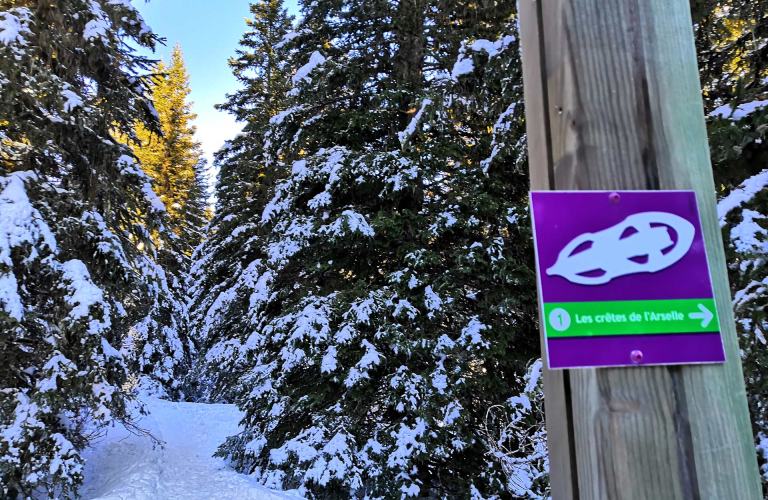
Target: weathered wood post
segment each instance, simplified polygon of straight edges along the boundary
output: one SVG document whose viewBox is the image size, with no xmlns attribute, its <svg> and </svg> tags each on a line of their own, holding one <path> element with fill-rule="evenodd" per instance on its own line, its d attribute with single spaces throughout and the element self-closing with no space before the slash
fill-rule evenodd
<svg viewBox="0 0 768 500">
<path fill-rule="evenodd" d="M 669 499 L 760 500 L 761 491 L 730 298 L 707 141 L 688 0 L 519 0 L 532 190 L 694 190 L 698 198 L 704 236 L 727 357 L 726 364 L 561 370 L 545 371 L 546 414 L 554 500 L 664 500 Z"/>
</svg>

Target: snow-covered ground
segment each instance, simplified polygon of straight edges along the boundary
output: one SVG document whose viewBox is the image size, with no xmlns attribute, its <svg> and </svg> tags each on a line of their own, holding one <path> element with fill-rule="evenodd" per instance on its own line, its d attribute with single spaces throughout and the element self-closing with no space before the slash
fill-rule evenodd
<svg viewBox="0 0 768 500">
<path fill-rule="evenodd" d="M 249 477 L 235 472 L 220 459 L 211 456 L 227 436 L 237 433 L 240 414 L 234 405 L 215 405 L 187 403 L 176 403 L 150 398 L 144 399 L 151 414 L 140 421 L 140 426 L 165 443 L 164 447 L 154 446 L 149 438 L 136 436 L 121 428 L 110 429 L 109 433 L 86 452 L 85 484 L 81 492 L 85 500 L 297 500 L 299 496 L 289 492 L 276 492 L 262 487 Z"/>
</svg>

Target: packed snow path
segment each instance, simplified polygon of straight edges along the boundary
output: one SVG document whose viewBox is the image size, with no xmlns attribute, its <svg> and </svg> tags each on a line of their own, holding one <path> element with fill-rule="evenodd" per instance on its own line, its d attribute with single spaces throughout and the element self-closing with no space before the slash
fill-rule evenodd
<svg viewBox="0 0 768 500">
<path fill-rule="evenodd" d="M 150 398 L 145 398 L 150 415 L 139 422 L 140 426 L 165 443 L 164 447 L 154 446 L 149 438 L 132 435 L 122 428 L 114 428 L 90 450 L 86 451 L 85 483 L 82 492 L 83 500 L 298 500 L 298 495 L 266 489 L 248 476 L 236 473 L 220 459 L 211 456 L 227 436 L 236 433 L 241 415 L 233 405 L 212 405 L 188 403 L 176 403 Z"/>
</svg>

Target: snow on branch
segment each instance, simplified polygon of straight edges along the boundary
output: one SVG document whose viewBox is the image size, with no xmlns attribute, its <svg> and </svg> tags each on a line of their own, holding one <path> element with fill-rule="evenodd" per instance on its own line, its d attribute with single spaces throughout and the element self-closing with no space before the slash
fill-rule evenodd
<svg viewBox="0 0 768 500">
<path fill-rule="evenodd" d="M 768 185 L 768 169 L 763 171 L 745 180 L 738 188 L 734 190 L 717 204 L 717 212 L 721 228 L 726 224 L 726 217 L 728 213 L 748 202 L 759 192 Z"/>
<path fill-rule="evenodd" d="M 61 92 L 65 100 L 63 108 L 66 113 L 70 113 L 75 109 L 79 107 L 83 107 L 83 100 L 74 92 L 70 90 L 64 90 Z"/>
<path fill-rule="evenodd" d="M 107 4 L 124 9 L 131 13 L 135 20 L 136 21 L 128 21 L 133 25 L 138 24 L 140 29 L 139 36 L 142 36 L 153 33 L 151 27 L 147 25 L 144 19 L 135 7 L 131 4 L 131 0 L 109 0 Z"/>
<path fill-rule="evenodd" d="M 710 113 L 710 116 L 738 121 L 745 118 L 751 114 L 764 107 L 768 106 L 768 100 L 760 101 L 755 100 L 751 102 L 742 104 L 733 109 L 730 104 L 722 105 Z"/>
<path fill-rule="evenodd" d="M 25 45 L 25 41 L 23 35 L 30 32 L 29 27 L 31 13 L 28 8 L 22 7 L 0 13 L 0 43 L 9 45 L 15 42 L 21 45 Z"/>
<path fill-rule="evenodd" d="M 753 210 L 745 209 L 742 213 L 742 221 L 732 227 L 730 237 L 731 243 L 737 252 L 748 255 L 750 254 L 765 253 L 768 249 L 768 242 L 766 242 L 766 238 L 768 231 L 758 224 L 756 220 L 761 219 L 765 219 L 765 216 Z"/>
<path fill-rule="evenodd" d="M 283 122 L 285 118 L 295 113 L 302 111 L 305 108 L 302 106 L 294 106 L 280 112 L 276 115 L 270 118 L 269 123 L 272 125 L 279 125 Z"/>
<path fill-rule="evenodd" d="M 515 36 L 510 35 L 502 38 L 494 42 L 484 39 L 479 39 L 468 43 L 464 42 L 463 46 L 460 50 L 459 56 L 451 72 L 451 78 L 456 81 L 459 76 L 470 73 L 474 70 L 474 64 L 471 56 L 467 56 L 467 51 L 471 51 L 478 52 L 483 51 L 487 53 L 490 58 L 496 57 L 499 53 L 516 40 Z"/>
<path fill-rule="evenodd" d="M 69 292 L 66 298 L 67 303 L 72 307 L 69 316 L 75 320 L 91 317 L 91 307 L 101 305 L 103 312 L 103 319 L 90 319 L 88 333 L 95 334 L 107 330 L 111 325 L 109 314 L 110 309 L 108 304 L 104 301 L 103 291 L 93 283 L 89 272 L 83 261 L 73 259 L 61 264 L 64 279 L 69 282 L 67 288 Z"/>
<path fill-rule="evenodd" d="M 286 45 L 292 40 L 302 35 L 305 32 L 302 30 L 294 30 L 282 36 L 281 41 L 275 45 L 275 49 L 279 49 Z"/>
<path fill-rule="evenodd" d="M 104 43 L 107 39 L 107 33 L 111 28 L 109 20 L 96 1 L 91 1 L 91 10 L 95 18 L 87 22 L 82 36 L 87 40 L 99 39 Z"/>
<path fill-rule="evenodd" d="M 25 183 L 38 180 L 33 172 L 12 172 L 7 178 L 0 178 L 0 248 L 0 266 L 6 267 L 5 271 L 0 267 L 0 308 L 19 321 L 23 320 L 24 308 L 19 294 L 17 281 L 13 272 L 12 249 L 29 245 L 30 259 L 39 257 L 39 249 L 45 248 L 54 253 L 57 248 L 55 237 L 49 227 L 44 221 L 39 211 L 32 206 L 27 194 Z"/>
<path fill-rule="evenodd" d="M 339 238 L 351 233 L 359 233 L 364 236 L 373 237 L 375 232 L 362 215 L 352 210 L 345 210 L 333 223 L 320 228 L 319 233 L 331 236 L 332 239 Z"/>
<path fill-rule="evenodd" d="M 154 212 L 158 213 L 166 211 L 165 205 L 158 195 L 154 191 L 150 183 L 146 181 L 142 186 L 142 191 L 146 199 L 150 204 Z"/>
<path fill-rule="evenodd" d="M 356 365 L 350 369 L 348 376 L 344 383 L 346 387 L 352 387 L 359 381 L 365 378 L 369 378 L 368 370 L 373 366 L 380 364 L 382 358 L 380 354 L 368 340 L 362 339 L 362 345 L 365 349 L 365 353 L 360 359 Z"/>
<path fill-rule="evenodd" d="M 432 104 L 432 100 L 425 98 L 422 102 L 421 107 L 404 131 L 398 132 L 398 137 L 402 146 L 404 146 L 410 137 L 414 134 L 424 112 L 426 107 Z"/>
<path fill-rule="evenodd" d="M 507 108 L 499 117 L 493 127 L 492 131 L 493 135 L 491 144 L 492 148 L 492 152 L 489 157 L 481 161 L 481 164 L 484 174 L 487 174 L 490 165 L 502 149 L 506 145 L 504 141 L 508 137 L 507 133 L 510 127 L 510 122 L 506 120 L 513 115 L 517 105 L 517 102 L 512 102 Z"/>
<path fill-rule="evenodd" d="M 309 76 L 312 71 L 317 67 L 321 65 L 326 62 L 326 58 L 321 55 L 318 51 L 314 51 L 311 55 L 308 63 L 298 69 L 296 73 L 292 78 L 293 84 L 296 85 L 303 80 L 309 80 Z"/>
<path fill-rule="evenodd" d="M 142 180 L 141 189 L 147 202 L 149 203 L 153 212 L 158 213 L 165 212 L 166 208 L 162 200 L 154 191 L 151 184 L 151 178 L 142 170 L 140 166 L 133 157 L 123 153 L 117 160 L 118 165 L 124 174 L 137 176 Z"/>
</svg>

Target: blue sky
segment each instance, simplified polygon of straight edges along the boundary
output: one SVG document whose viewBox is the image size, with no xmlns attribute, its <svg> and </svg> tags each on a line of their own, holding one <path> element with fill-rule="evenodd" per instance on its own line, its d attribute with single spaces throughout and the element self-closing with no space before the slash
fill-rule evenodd
<svg viewBox="0 0 768 500">
<path fill-rule="evenodd" d="M 154 56 L 168 61 L 171 49 L 177 41 L 181 44 L 190 77 L 191 98 L 194 102 L 193 111 L 199 116 L 195 122 L 197 129 L 197 139 L 201 142 L 206 158 L 212 161 L 212 155 L 226 140 L 230 139 L 240 131 L 241 127 L 229 114 L 215 110 L 214 105 L 224 102 L 226 95 L 239 87 L 228 66 L 228 59 L 233 55 L 246 26 L 244 18 L 249 16 L 249 0 L 153 0 L 146 4 L 143 0 L 134 0 L 133 4 L 140 12 L 156 34 L 167 39 L 166 46 L 160 46 Z M 297 0 L 286 0 L 285 5 L 293 15 L 298 14 Z"/>
</svg>

